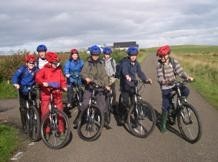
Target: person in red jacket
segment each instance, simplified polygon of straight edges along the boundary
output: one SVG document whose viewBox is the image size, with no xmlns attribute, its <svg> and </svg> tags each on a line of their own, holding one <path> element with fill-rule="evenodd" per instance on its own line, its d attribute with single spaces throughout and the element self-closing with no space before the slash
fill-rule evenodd
<svg viewBox="0 0 218 162">
<path fill-rule="evenodd" d="M 62 95 L 62 91 L 61 90 L 67 91 L 67 86 L 66 81 L 61 68 L 59 65 L 60 65 L 58 55 L 54 52 L 47 52 L 46 55 L 46 59 L 48 62 L 45 66 L 36 73 L 36 83 L 39 84 L 40 88 L 41 111 L 41 118 L 42 118 L 49 112 L 48 105 L 49 107 L 51 89 L 54 88 L 56 89 L 52 91 L 52 92 L 54 103 L 57 107 L 58 109 L 63 111 Z M 64 131 L 64 127 L 63 123 L 60 118 L 59 121 L 59 129 L 60 133 L 63 133 Z M 50 132 L 49 128 L 46 128 L 46 132 L 48 133 Z"/>
</svg>

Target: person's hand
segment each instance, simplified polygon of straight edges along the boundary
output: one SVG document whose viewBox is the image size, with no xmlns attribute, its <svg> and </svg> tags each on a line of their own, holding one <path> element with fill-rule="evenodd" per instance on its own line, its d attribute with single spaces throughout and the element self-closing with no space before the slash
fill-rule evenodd
<svg viewBox="0 0 218 162">
<path fill-rule="evenodd" d="M 146 80 L 145 83 L 152 84 L 152 80 L 150 78 Z"/>
<path fill-rule="evenodd" d="M 14 86 L 17 90 L 21 87 L 20 86 L 19 84 L 14 84 Z"/>
<path fill-rule="evenodd" d="M 89 78 L 85 78 L 86 82 L 89 84 L 92 80 Z"/>
<path fill-rule="evenodd" d="M 70 76 L 70 74 L 66 74 L 66 77 L 69 78 Z"/>
<path fill-rule="evenodd" d="M 64 86 L 63 91 L 65 91 L 66 93 L 67 89 L 66 86 L 65 88 Z"/>
<path fill-rule="evenodd" d="M 128 75 L 126 75 L 126 79 L 130 82 L 131 82 L 131 77 Z"/>
<path fill-rule="evenodd" d="M 42 83 L 44 87 L 48 87 L 48 83 L 46 82 L 44 82 Z"/>
<path fill-rule="evenodd" d="M 195 79 L 192 77 L 187 77 L 188 82 L 189 81 L 193 81 Z"/>
<path fill-rule="evenodd" d="M 109 91 L 112 89 L 108 86 L 104 87 Z"/>
</svg>

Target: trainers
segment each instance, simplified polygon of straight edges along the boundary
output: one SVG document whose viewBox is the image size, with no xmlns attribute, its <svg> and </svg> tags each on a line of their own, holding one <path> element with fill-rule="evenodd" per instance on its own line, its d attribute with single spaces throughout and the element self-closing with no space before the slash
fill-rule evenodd
<svg viewBox="0 0 218 162">
<path fill-rule="evenodd" d="M 65 136 L 64 132 L 61 132 L 59 138 L 59 139 L 63 141 L 64 139 L 65 141 Z"/>
<path fill-rule="evenodd" d="M 72 106 L 69 102 L 67 105 L 67 109 L 68 107 L 70 109 Z"/>
<path fill-rule="evenodd" d="M 50 133 L 46 133 L 45 136 L 46 139 L 48 140 L 50 137 Z"/>
</svg>

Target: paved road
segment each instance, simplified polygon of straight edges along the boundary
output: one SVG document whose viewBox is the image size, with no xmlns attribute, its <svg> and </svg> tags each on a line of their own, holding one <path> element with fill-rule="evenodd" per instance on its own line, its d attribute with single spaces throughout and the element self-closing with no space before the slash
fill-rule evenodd
<svg viewBox="0 0 218 162">
<path fill-rule="evenodd" d="M 74 129 L 72 128 L 73 137 L 71 142 L 64 148 L 60 150 L 52 150 L 47 148 L 41 141 L 36 143 L 33 145 L 27 145 L 21 158 L 16 161 L 25 162 L 103 162 L 157 162 L 161 161 L 178 162 L 218 162 L 218 112 L 207 103 L 195 90 L 191 89 L 191 92 L 189 100 L 198 110 L 202 123 L 203 133 L 200 141 L 195 144 L 190 144 L 177 135 L 169 131 L 163 134 L 160 133 L 158 128 L 155 128 L 154 132 L 146 139 L 140 139 L 135 137 L 130 134 L 122 127 L 117 126 L 114 120 L 112 122 L 112 129 L 110 130 L 103 129 L 103 132 L 101 136 L 97 141 L 91 142 L 86 142 L 80 139 Z M 153 79 L 155 83 L 151 86 L 147 86 L 144 96 L 147 101 L 153 106 L 156 111 L 161 112 L 160 105 L 161 98 L 160 93 L 159 86 L 156 82 L 155 61 L 155 57 L 151 56 L 143 63 L 143 69 L 149 77 Z M 20 124 L 18 117 L 17 119 L 18 109 L 17 107 L 18 103 L 14 100 L 9 100 L 5 101 L 0 101 L 0 119 L 5 118 L 12 122 Z M 72 111 L 73 117 L 69 120 L 72 122 L 75 116 L 76 112 Z"/>
</svg>

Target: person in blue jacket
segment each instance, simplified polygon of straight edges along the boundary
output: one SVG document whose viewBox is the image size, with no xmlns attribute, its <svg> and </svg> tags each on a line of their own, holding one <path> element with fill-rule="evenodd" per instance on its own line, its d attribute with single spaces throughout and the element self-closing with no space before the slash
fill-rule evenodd
<svg viewBox="0 0 218 162">
<path fill-rule="evenodd" d="M 138 53 L 138 48 L 134 47 L 129 47 L 127 51 L 128 56 L 122 64 L 120 68 L 121 68 L 120 85 L 121 96 L 123 101 L 122 103 L 124 106 L 125 107 L 130 107 L 131 103 L 132 105 L 132 98 L 135 88 L 135 83 L 132 81 L 137 79 L 136 77 L 138 76 L 143 82 L 147 83 L 152 84 L 152 80 L 151 79 L 146 77 L 145 73 L 142 71 L 141 66 L 137 60 L 137 56 L 139 52 Z M 123 124 L 125 119 L 121 118 L 120 121 L 121 124 Z M 122 111 L 121 114 L 123 113 L 123 110 L 120 111 Z M 122 114 L 121 117 L 124 117 Z"/>
<path fill-rule="evenodd" d="M 12 83 L 15 88 L 19 91 L 19 96 L 20 110 L 21 120 L 24 131 L 25 131 L 24 124 L 25 126 L 25 118 L 24 116 L 26 111 L 25 110 L 26 101 L 28 98 L 27 93 L 28 95 L 28 87 L 35 85 L 35 75 L 37 71 L 36 63 L 36 59 L 35 55 L 31 54 L 29 54 L 25 56 L 25 64 L 19 67 L 13 75 L 12 78 Z M 32 92 L 32 98 L 36 98 L 36 93 Z"/>
<path fill-rule="evenodd" d="M 67 79 L 67 107 L 70 108 L 72 107 L 72 100 L 74 95 L 73 92 L 73 86 L 77 85 L 81 85 L 82 83 L 80 75 L 80 73 L 83 67 L 84 63 L 85 62 L 81 59 L 80 59 L 78 50 L 76 49 L 72 49 L 70 52 L 70 58 L 65 62 L 64 67 L 64 73 Z"/>
</svg>

